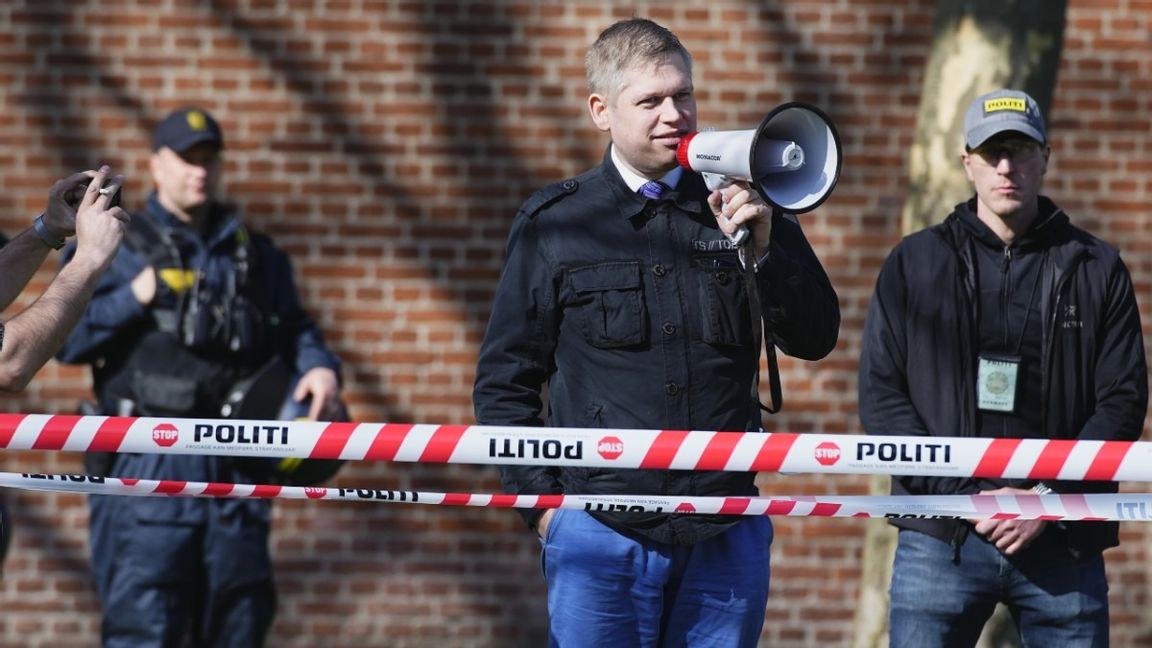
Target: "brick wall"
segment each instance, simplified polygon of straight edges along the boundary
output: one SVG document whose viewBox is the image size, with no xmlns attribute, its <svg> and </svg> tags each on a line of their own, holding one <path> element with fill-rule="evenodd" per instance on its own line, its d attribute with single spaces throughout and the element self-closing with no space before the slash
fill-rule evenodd
<svg viewBox="0 0 1152 648">
<path fill-rule="evenodd" d="M 138 207 L 149 189 L 146 162 L 150 126 L 170 108 L 191 101 L 213 110 L 227 128 L 227 191 L 255 227 L 270 232 L 294 259 L 303 299 L 346 364 L 347 396 L 358 421 L 469 423 L 474 363 L 512 214 L 532 189 L 597 164 L 604 145 L 584 110 L 583 51 L 604 25 L 632 14 L 651 16 L 674 29 L 695 53 L 702 125 L 748 129 L 780 101 L 801 100 L 821 105 L 837 124 L 844 142 L 844 171 L 832 199 L 802 220 L 839 293 L 844 321 L 837 350 L 818 364 L 783 360 L 787 409 L 769 424 L 780 431 L 858 432 L 854 387 L 859 335 L 876 270 L 899 235 L 899 219 L 921 79 L 930 43 L 934 3 L 924 0 L 813 0 L 609 3 L 603 2 L 332 0 L 11 0 L 0 7 L 0 230 L 15 235 L 39 212 L 54 178 L 106 161 L 129 173 L 125 204 Z M 271 646 L 534 646 L 544 644 L 546 620 L 536 543 L 510 513 L 398 505 L 309 503 L 277 504 L 274 548 L 281 598 Z M 1152 324 L 1152 222 L 1145 216 L 1152 188 L 1152 40 L 1152 2 L 1145 0 L 1073 0 L 1051 123 L 1055 151 L 1046 189 L 1083 225 L 1120 246 L 1135 278 L 1147 331 Z M 86 506 L 79 496 L 8 491 L 19 530 L 0 590 L 0 646 L 97 645 L 97 604 L 87 579 Z M 862 521 L 779 518 L 764 646 L 848 646 L 861 556 Z M 1115 645 L 1149 645 L 1147 529 L 1129 523 L 1122 548 L 1109 553 Z M 492 467 L 363 464 L 348 466 L 335 483 L 370 487 L 485 492 L 499 488 Z M 5 411 L 69 412 L 89 388 L 86 369 L 49 364 L 24 394 L 3 400 Z M 863 477 L 769 476 L 765 487 L 778 494 L 860 494 L 867 489 Z M 5 451 L 0 471 L 79 472 L 77 455 Z M 9 317 L 45 286 L 56 266 L 51 259 Z"/>
</svg>

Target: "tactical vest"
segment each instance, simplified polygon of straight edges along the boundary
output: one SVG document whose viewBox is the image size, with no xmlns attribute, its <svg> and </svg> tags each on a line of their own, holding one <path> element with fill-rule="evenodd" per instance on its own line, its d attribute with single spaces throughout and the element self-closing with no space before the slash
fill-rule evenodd
<svg viewBox="0 0 1152 648">
<path fill-rule="evenodd" d="M 125 332 L 128 342 L 93 365 L 94 382 L 101 409 L 109 415 L 219 417 L 230 387 L 251 374 L 272 355 L 273 347 L 265 325 L 273 315 L 262 311 L 257 297 L 261 288 L 259 257 L 247 231 L 240 225 L 234 235 L 228 272 L 219 282 L 210 281 L 203 268 L 186 268 L 177 245 L 169 230 L 160 227 L 146 214 L 132 219 L 123 244 L 145 257 L 157 273 L 157 295 L 149 310 L 151 317 L 133 331 Z"/>
</svg>

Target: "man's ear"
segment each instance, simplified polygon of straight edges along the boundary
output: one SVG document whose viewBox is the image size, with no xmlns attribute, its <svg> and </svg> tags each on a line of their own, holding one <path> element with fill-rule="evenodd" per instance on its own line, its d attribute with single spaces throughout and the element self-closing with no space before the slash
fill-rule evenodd
<svg viewBox="0 0 1152 648">
<path fill-rule="evenodd" d="M 154 181 L 159 176 L 161 168 L 160 152 L 159 150 L 152 153 L 149 157 L 149 171 Z"/>
<path fill-rule="evenodd" d="M 973 175 L 971 169 L 971 155 L 973 154 L 963 150 L 959 155 L 959 158 L 964 168 L 967 178 L 970 182 L 974 181 Z"/>
<path fill-rule="evenodd" d="M 609 107 L 607 98 L 602 95 L 593 93 L 589 96 L 588 101 L 589 112 L 596 127 L 602 131 L 607 132 L 610 130 L 610 122 L 608 114 Z"/>
</svg>

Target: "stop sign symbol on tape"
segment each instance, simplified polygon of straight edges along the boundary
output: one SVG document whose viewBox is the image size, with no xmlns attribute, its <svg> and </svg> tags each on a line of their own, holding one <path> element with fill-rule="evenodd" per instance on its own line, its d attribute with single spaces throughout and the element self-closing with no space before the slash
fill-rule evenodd
<svg viewBox="0 0 1152 648">
<path fill-rule="evenodd" d="M 623 454 L 624 447 L 622 440 L 615 436 L 606 436 L 599 441 L 597 445 L 597 451 L 605 460 L 614 460 L 618 458 Z"/>
<path fill-rule="evenodd" d="M 178 429 L 175 425 L 167 423 L 161 423 L 154 428 L 152 432 L 152 438 L 157 445 L 164 447 L 169 447 L 175 444 L 179 437 Z"/>
<path fill-rule="evenodd" d="M 828 466 L 837 463 L 841 455 L 841 451 L 837 444 L 830 442 L 823 442 L 815 447 L 815 458 L 821 465 Z"/>
</svg>

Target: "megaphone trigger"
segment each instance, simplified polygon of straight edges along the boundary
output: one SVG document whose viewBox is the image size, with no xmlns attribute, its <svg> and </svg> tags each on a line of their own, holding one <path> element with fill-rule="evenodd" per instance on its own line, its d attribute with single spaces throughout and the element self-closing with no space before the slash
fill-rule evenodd
<svg viewBox="0 0 1152 648">
<path fill-rule="evenodd" d="M 701 175 L 705 182 L 706 187 L 711 191 L 717 191 L 733 184 L 734 180 L 722 175 L 704 172 Z"/>
<path fill-rule="evenodd" d="M 726 236 L 734 246 L 739 247 L 749 238 L 749 229 L 745 226 L 741 226 L 734 234 Z"/>
</svg>

